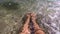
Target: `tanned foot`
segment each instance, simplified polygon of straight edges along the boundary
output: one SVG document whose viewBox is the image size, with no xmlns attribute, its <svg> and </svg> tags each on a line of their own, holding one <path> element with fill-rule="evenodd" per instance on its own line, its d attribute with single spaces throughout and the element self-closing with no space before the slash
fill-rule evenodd
<svg viewBox="0 0 60 34">
<path fill-rule="evenodd" d="M 30 21 L 30 17 L 29 13 L 25 16 L 27 16 L 27 18 L 23 27 L 23 29 L 21 33 L 18 34 L 30 34 L 30 31 L 28 27 L 30 25 L 28 25 Z"/>
<path fill-rule="evenodd" d="M 41 26 L 40 28 L 36 21 L 36 14 L 34 13 L 31 14 L 32 18 L 32 22 L 34 23 L 35 34 L 44 34 L 46 33 L 42 30 Z"/>
<path fill-rule="evenodd" d="M 35 13 L 31 13 L 31 17 L 33 22 L 36 22 L 36 14 Z"/>
</svg>

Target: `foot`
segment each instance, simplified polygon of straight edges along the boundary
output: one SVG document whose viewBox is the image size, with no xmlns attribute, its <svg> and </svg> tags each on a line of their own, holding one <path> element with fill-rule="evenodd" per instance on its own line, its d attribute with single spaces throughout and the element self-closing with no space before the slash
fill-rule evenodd
<svg viewBox="0 0 60 34">
<path fill-rule="evenodd" d="M 22 34 L 30 34 L 30 31 L 28 27 L 30 25 L 28 25 L 30 21 L 30 14 L 28 14 L 30 13 L 26 14 L 27 18 L 23 27 L 23 29 L 21 33 Z"/>
<path fill-rule="evenodd" d="M 26 14 L 27 18 L 30 18 L 30 13 L 28 13 Z"/>
<path fill-rule="evenodd" d="M 31 17 L 33 22 L 36 22 L 36 14 L 35 13 L 31 13 Z"/>
</svg>

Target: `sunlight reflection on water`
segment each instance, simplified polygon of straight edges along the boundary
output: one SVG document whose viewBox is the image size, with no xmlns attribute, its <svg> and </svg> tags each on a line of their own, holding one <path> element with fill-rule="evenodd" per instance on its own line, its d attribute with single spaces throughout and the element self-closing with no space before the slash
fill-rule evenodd
<svg viewBox="0 0 60 34">
<path fill-rule="evenodd" d="M 45 5 L 46 3 L 45 3 L 43 1 L 42 6 L 44 4 L 45 7 L 48 7 L 49 10 L 52 10 L 53 13 L 48 14 L 48 15 L 50 19 L 48 19 L 48 21 L 47 21 L 45 19 L 46 23 L 44 23 L 46 27 L 47 26 L 47 27 L 51 28 L 52 31 L 49 34 L 60 34 L 60 26 L 59 25 L 60 25 L 60 22 L 59 21 L 60 21 L 60 1 L 56 0 L 55 1 L 54 0 L 51 2 L 51 0 L 49 0 L 50 2 L 49 3 L 47 3 L 47 5 Z M 40 2 L 38 2 L 38 5 L 37 6 L 40 7 L 40 9 L 38 9 L 38 13 L 40 13 L 40 14 L 44 14 L 42 10 L 43 8 L 40 7 L 40 4 L 39 4 Z M 47 24 L 49 20 L 51 24 L 49 25 L 49 24 Z M 53 33 L 54 31 L 55 33 Z M 38 0 L 39 1 L 39 0 Z M 41 10 L 40 10 L 41 9 Z M 45 11 L 44 12 L 45 12 Z M 49 11 L 50 12 L 50 11 Z M 46 13 L 45 13 L 46 14 Z M 47 19 L 47 18 L 46 19 Z M 51 19 L 51 20 L 50 20 Z"/>
</svg>

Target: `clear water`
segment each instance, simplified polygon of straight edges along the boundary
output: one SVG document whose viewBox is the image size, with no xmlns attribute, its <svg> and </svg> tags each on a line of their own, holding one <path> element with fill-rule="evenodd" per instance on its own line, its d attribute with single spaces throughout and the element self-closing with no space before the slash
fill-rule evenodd
<svg viewBox="0 0 60 34">
<path fill-rule="evenodd" d="M 48 32 L 49 32 L 49 34 L 60 34 L 60 0 L 32 0 L 32 2 L 27 0 L 13 0 L 14 2 L 18 2 L 19 4 L 21 4 L 21 7 L 19 7 L 19 9 L 15 11 L 13 11 L 11 10 L 11 11 L 9 11 L 10 13 L 6 12 L 7 10 L 4 9 L 4 10 L 2 9 L 2 10 L 0 10 L 0 14 L 2 14 L 6 16 L 2 17 L 0 20 L 2 20 L 3 21 L 3 19 L 6 25 L 8 26 L 4 27 L 3 32 L 1 34 L 11 34 L 11 31 L 14 32 L 13 34 L 17 34 L 15 33 L 16 31 L 14 31 L 19 28 L 19 26 L 21 26 L 22 25 L 20 21 L 22 19 L 23 16 L 20 18 L 20 14 L 24 15 L 26 12 L 35 12 L 36 14 L 38 14 L 38 17 L 40 18 L 39 16 L 42 15 L 43 17 L 42 16 L 41 23 L 40 23 L 40 19 L 38 19 L 38 21 L 42 27 L 43 27 L 44 24 L 44 27 L 47 29 Z M 21 8 L 22 10 L 20 10 L 20 8 Z M 15 29 L 12 28 L 15 27 Z M 7 15 L 6 13 L 8 13 Z M 17 20 L 17 22 L 15 22 Z M 4 24 L 1 24 L 4 25 Z M 20 11 L 22 11 L 20 12 Z M 18 15 L 16 16 L 16 15 Z M 12 17 L 14 17 L 12 18 Z M 18 26 L 18 25 L 20 25 Z M 10 4 L 9 4 L 10 5 Z M 4 12 L 5 12 L 5 13 Z M 6 15 L 5 14 L 6 14 Z M 0 21 L 1 22 L 1 21 Z"/>
<path fill-rule="evenodd" d="M 48 26 L 48 30 L 49 34 L 60 34 L 60 0 L 37 0 L 38 2 L 37 3 L 37 7 L 35 7 L 39 10 L 36 11 L 40 14 L 44 15 L 45 16 L 42 20 L 42 22 L 47 28 Z M 42 6 L 41 7 L 41 5 L 42 5 Z"/>
</svg>

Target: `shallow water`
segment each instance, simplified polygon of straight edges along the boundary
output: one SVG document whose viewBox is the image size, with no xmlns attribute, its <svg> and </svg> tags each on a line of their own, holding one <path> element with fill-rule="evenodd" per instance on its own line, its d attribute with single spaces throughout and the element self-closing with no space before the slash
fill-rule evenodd
<svg viewBox="0 0 60 34">
<path fill-rule="evenodd" d="M 44 14 L 45 17 L 42 19 L 42 22 L 45 26 L 48 27 L 48 32 L 49 32 L 49 34 L 59 34 L 60 33 L 60 26 L 59 25 L 60 25 L 60 14 L 59 14 L 60 13 L 60 10 L 59 10 L 60 9 L 59 7 L 60 7 L 60 1 L 46 1 L 45 3 L 46 3 L 45 5 L 42 5 L 48 8 L 45 8 L 45 10 L 47 9 L 47 11 L 46 12 L 43 10 L 43 12 L 41 10 L 44 9 L 43 7 L 41 10 L 39 10 L 40 14 L 42 14 L 42 15 Z M 40 3 L 39 1 L 38 3 Z M 43 2 L 44 3 L 44 2 Z M 47 3 L 46 2 L 47 2 Z M 46 6 L 45 5 L 46 5 Z M 38 7 L 39 7 L 39 6 Z M 40 7 L 41 8 L 41 7 Z M 43 12 L 44 12 L 44 13 Z M 44 13 L 45 13 L 45 14 Z M 48 14 L 47 14 L 48 13 Z"/>
<path fill-rule="evenodd" d="M 0 29 L 1 29 L 0 33 L 3 34 L 16 34 L 16 33 L 19 29 L 20 28 L 21 28 L 23 24 L 22 25 L 22 21 L 21 21 L 24 16 L 24 14 L 26 14 L 28 12 L 34 12 L 38 15 L 37 18 L 39 25 L 45 30 L 46 28 L 46 32 L 48 32 L 50 34 L 59 34 L 60 32 L 60 0 L 34 0 L 30 1 L 26 0 L 14 0 L 16 1 L 12 0 L 15 2 L 18 2 L 19 4 L 19 9 L 15 10 L 12 10 L 0 9 L 0 18 L 1 16 L 0 22 L 1 24 Z M 20 6 L 21 3 L 21 8 Z"/>
</svg>

